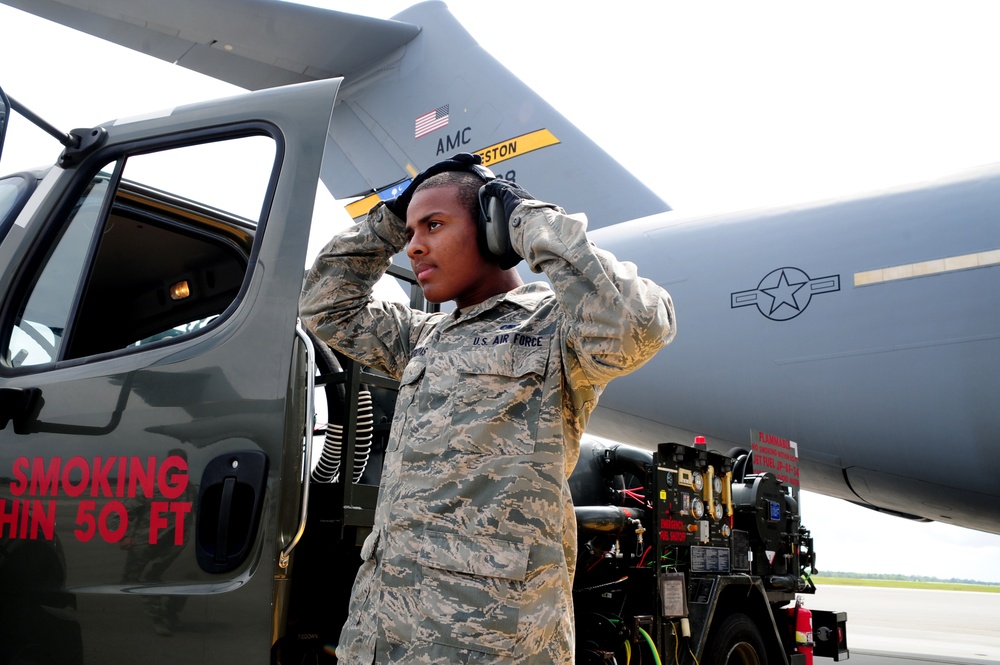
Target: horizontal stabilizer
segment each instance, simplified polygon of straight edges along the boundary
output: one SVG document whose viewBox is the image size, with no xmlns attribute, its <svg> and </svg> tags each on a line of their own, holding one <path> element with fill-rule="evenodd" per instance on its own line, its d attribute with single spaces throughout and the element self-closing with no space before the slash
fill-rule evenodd
<svg viewBox="0 0 1000 665">
<path fill-rule="evenodd" d="M 274 0 L 54 0 L 3 0 L 5 4 L 134 50 L 250 90 L 340 76 L 347 76 L 409 41 L 420 31 L 416 26 Z"/>
</svg>

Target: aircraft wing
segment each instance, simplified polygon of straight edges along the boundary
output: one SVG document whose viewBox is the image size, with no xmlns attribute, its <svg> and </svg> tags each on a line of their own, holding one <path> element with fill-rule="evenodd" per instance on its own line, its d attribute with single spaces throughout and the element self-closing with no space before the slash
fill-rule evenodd
<svg viewBox="0 0 1000 665">
<path fill-rule="evenodd" d="M 479 152 L 496 175 L 517 181 L 536 197 L 558 203 L 571 212 L 587 212 L 592 229 L 669 210 L 669 206 L 480 47 L 440 1 L 425 2 L 405 10 L 389 21 L 273 0 L 0 0 L 8 5 L 238 86 L 254 89 L 340 76 L 345 78 L 333 115 L 322 179 L 336 199 L 360 199 L 347 210 L 355 219 L 363 215 L 381 198 L 392 197 L 415 173 L 456 152 Z"/>
</svg>

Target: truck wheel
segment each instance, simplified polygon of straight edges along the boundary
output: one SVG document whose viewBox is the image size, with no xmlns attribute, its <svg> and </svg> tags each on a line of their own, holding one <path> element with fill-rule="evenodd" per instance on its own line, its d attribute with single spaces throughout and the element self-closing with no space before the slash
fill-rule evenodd
<svg viewBox="0 0 1000 665">
<path fill-rule="evenodd" d="M 714 630 L 710 638 L 702 665 L 767 665 L 767 658 L 762 637 L 755 623 L 745 614 L 735 614 L 726 618 L 718 628 Z"/>
</svg>

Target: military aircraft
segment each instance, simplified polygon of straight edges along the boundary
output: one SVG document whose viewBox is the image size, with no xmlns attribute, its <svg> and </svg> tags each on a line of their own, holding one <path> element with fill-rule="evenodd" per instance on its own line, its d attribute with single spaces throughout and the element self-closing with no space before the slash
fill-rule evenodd
<svg viewBox="0 0 1000 665">
<path fill-rule="evenodd" d="M 711 448 L 796 448 L 804 488 L 895 514 L 1000 533 L 1000 414 L 992 402 L 1000 392 L 1000 314 L 991 286 L 1000 262 L 1000 240 L 993 217 L 1000 204 L 1000 168 L 985 168 L 959 176 L 840 201 L 697 218 L 681 217 L 480 47 L 440 2 L 427 2 L 384 20 L 265 0 L 188 0 L 131 7 L 119 0 L 4 0 L 5 4 L 251 90 L 336 76 L 344 77 L 327 142 L 322 178 L 336 199 L 354 199 L 348 210 L 357 218 L 379 197 L 391 196 L 422 168 L 456 151 L 477 151 L 498 175 L 527 183 L 536 196 L 588 214 L 593 239 L 669 289 L 678 308 L 680 333 L 674 345 L 641 370 L 610 385 L 591 421 L 591 433 L 640 444 L 705 436 Z"/>
</svg>

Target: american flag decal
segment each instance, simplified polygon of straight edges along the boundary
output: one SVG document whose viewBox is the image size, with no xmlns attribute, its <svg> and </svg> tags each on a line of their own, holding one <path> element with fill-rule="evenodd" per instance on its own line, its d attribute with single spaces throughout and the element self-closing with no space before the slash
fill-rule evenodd
<svg viewBox="0 0 1000 665">
<path fill-rule="evenodd" d="M 434 110 L 417 117 L 415 121 L 415 138 L 419 138 L 440 128 L 447 126 L 449 121 L 449 105 L 447 104 Z"/>
</svg>

